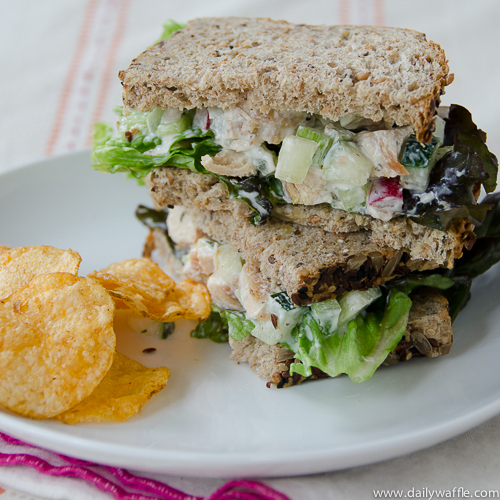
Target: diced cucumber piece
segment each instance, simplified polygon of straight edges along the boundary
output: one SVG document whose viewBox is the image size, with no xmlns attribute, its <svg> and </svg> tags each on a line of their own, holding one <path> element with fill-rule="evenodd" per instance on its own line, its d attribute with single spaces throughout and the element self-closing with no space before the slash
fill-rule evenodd
<svg viewBox="0 0 500 500">
<path fill-rule="evenodd" d="M 318 147 L 318 143 L 314 141 L 295 136 L 287 136 L 283 141 L 278 158 L 278 162 L 275 174 L 275 177 L 281 180 L 297 184 L 302 184 L 306 177 L 309 169 L 312 164 L 312 160 L 315 152 Z"/>
<path fill-rule="evenodd" d="M 359 211 L 362 207 L 366 206 L 366 202 L 367 194 L 368 182 L 365 186 L 345 187 L 337 187 L 336 192 L 338 199 L 340 203 L 340 208 L 350 212 L 355 211 Z"/>
<path fill-rule="evenodd" d="M 270 315 L 269 319 L 260 321 L 258 320 L 251 320 L 256 327 L 252 330 L 252 335 L 264 342 L 270 345 L 274 345 L 279 342 L 289 342 L 291 339 L 291 333 L 294 327 L 301 321 L 303 316 L 308 309 L 307 307 L 290 307 L 283 296 L 287 294 L 283 292 L 278 294 L 274 294 L 268 298 L 266 305 Z"/>
<path fill-rule="evenodd" d="M 355 133 L 340 126 L 330 123 L 325 127 L 324 131 L 325 135 L 332 138 L 335 141 L 351 141 L 355 140 L 356 135 Z"/>
<path fill-rule="evenodd" d="M 321 132 L 308 127 L 303 126 L 299 126 L 296 135 L 299 137 L 317 142 L 318 146 L 314 154 L 312 164 L 314 166 L 321 166 L 323 162 L 325 156 L 328 151 L 333 143 L 333 139 Z"/>
<path fill-rule="evenodd" d="M 233 285 L 234 277 L 240 275 L 242 268 L 242 261 L 239 253 L 231 244 L 220 244 L 215 247 L 215 257 L 214 259 L 215 271 L 222 279 L 226 285 L 231 286 Z"/>
<path fill-rule="evenodd" d="M 270 345 L 275 345 L 276 343 L 285 341 L 291 337 L 291 333 L 293 329 L 301 320 L 308 308 L 306 307 L 296 307 L 288 311 L 284 309 L 272 298 L 268 303 L 268 308 L 271 316 L 270 319 L 260 321 L 256 320 L 252 320 L 255 326 L 252 332 L 253 336 Z"/>
<path fill-rule="evenodd" d="M 156 108 L 150 112 L 147 117 L 147 121 L 148 129 L 149 134 L 154 134 L 157 130 L 158 126 L 159 126 L 161 121 L 164 114 L 164 110 L 160 108 Z"/>
<path fill-rule="evenodd" d="M 174 108 L 170 108 L 162 115 L 161 121 L 156 130 L 156 134 L 159 136 L 163 136 L 173 134 L 178 134 L 190 128 L 192 124 L 192 117 L 190 113 L 181 111 Z"/>
<path fill-rule="evenodd" d="M 160 339 L 165 339 L 175 330 L 175 323 L 172 322 L 164 323 L 140 316 L 130 309 L 116 309 L 114 319 L 114 328 L 116 331 L 125 330 L 131 330 L 134 332 Z"/>
<path fill-rule="evenodd" d="M 342 310 L 339 317 L 338 322 L 339 326 L 344 326 L 383 294 L 378 287 L 374 287 L 365 291 L 352 291 L 344 294 L 344 295 L 337 297 L 338 302 Z"/>
<path fill-rule="evenodd" d="M 368 180 L 374 164 L 362 153 L 360 149 L 355 143 L 344 141 L 335 142 L 325 157 L 322 172 L 323 179 L 329 181 L 350 186 L 364 186 Z"/>
<path fill-rule="evenodd" d="M 417 168 L 423 168 L 432 167 L 435 160 L 435 156 L 440 145 L 440 140 L 434 137 L 428 144 L 418 142 L 414 133 L 408 139 L 400 162 L 404 167 Z"/>
<path fill-rule="evenodd" d="M 243 153 L 250 158 L 255 166 L 262 176 L 267 176 L 276 171 L 276 167 L 277 157 L 275 153 L 263 145 L 258 146 L 254 146 L 248 150 Z"/>
<path fill-rule="evenodd" d="M 339 121 L 341 126 L 344 127 L 355 124 L 358 122 L 362 121 L 364 118 L 359 114 L 352 113 L 354 114 L 345 115 L 341 117 L 340 117 Z"/>
<path fill-rule="evenodd" d="M 439 140 L 439 144 L 440 146 L 443 144 L 444 140 L 445 127 L 446 123 L 442 118 L 436 115 L 434 119 L 435 121 L 435 128 L 433 133 L 433 137 Z"/>
<path fill-rule="evenodd" d="M 427 188 L 429 183 L 430 173 L 431 169 L 429 167 L 425 168 L 421 168 L 405 167 L 408 173 L 408 175 L 401 176 L 400 181 L 403 189 L 411 190 L 416 192 L 421 193 L 425 192 Z"/>
<path fill-rule="evenodd" d="M 321 327 L 324 329 L 325 333 L 334 333 L 338 327 L 338 323 L 342 308 L 336 299 L 332 299 L 321 302 L 314 303 L 310 306 L 312 315 Z"/>
<path fill-rule="evenodd" d="M 436 162 L 437 155 L 442 138 L 434 137 L 430 142 L 426 144 L 418 142 L 414 134 L 408 138 L 401 160 L 401 163 L 408 172 L 408 175 L 401 176 L 401 186 L 405 189 L 412 190 L 418 192 L 424 192 L 427 188 L 431 171 Z"/>
</svg>

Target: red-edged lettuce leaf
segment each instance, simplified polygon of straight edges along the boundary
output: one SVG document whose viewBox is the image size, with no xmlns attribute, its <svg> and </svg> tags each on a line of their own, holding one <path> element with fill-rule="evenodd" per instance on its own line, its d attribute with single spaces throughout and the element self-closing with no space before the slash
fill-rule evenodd
<svg viewBox="0 0 500 500">
<path fill-rule="evenodd" d="M 496 188 L 498 169 L 498 161 L 495 155 L 490 152 L 485 144 L 486 134 L 475 125 L 469 111 L 462 106 L 452 105 L 444 117 L 446 124 L 445 129 L 444 146 L 453 146 L 453 150 L 446 153 L 436 164 L 431 173 L 429 185 L 424 198 L 421 194 L 408 191 L 404 191 L 404 212 L 413 215 L 412 220 L 420 224 L 447 231 L 454 219 L 459 218 L 468 218 L 474 225 L 480 225 L 484 219 L 489 208 L 488 204 L 476 205 L 476 195 L 481 184 L 488 193 Z"/>
</svg>

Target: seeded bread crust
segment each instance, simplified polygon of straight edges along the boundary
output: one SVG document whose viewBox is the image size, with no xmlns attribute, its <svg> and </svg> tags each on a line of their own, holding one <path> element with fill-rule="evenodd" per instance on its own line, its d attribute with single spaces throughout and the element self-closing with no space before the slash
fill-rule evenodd
<svg viewBox="0 0 500 500">
<path fill-rule="evenodd" d="M 441 266 L 452 268 L 454 260 L 461 257 L 463 246 L 473 244 L 473 226 L 464 219 L 458 222 L 446 232 L 417 224 L 403 216 L 387 222 L 364 215 L 345 212 L 323 204 L 314 206 L 284 205 L 276 207 L 273 215 L 281 220 L 298 224 L 302 226 L 314 226 L 330 233 L 338 233 L 338 239 L 342 239 L 342 234 L 368 230 L 370 242 L 383 247 L 390 247 L 395 250 L 408 249 L 411 258 L 430 261 L 434 267 Z M 227 188 L 213 176 L 208 174 L 198 174 L 179 168 L 162 167 L 153 170 L 145 180 L 157 209 L 181 205 L 212 211 L 231 211 L 234 218 L 245 222 L 252 214 L 251 209 L 241 200 L 229 199 Z"/>
<path fill-rule="evenodd" d="M 397 251 L 387 246 L 381 246 L 372 242 L 370 229 L 340 235 L 327 232 L 320 228 L 307 226 L 302 226 L 274 219 L 262 226 L 253 226 L 244 220 L 234 218 L 232 213 L 224 211 L 213 212 L 186 207 L 186 212 L 197 227 L 201 228 L 213 240 L 232 244 L 241 254 L 248 266 L 255 270 L 256 279 L 263 280 L 268 291 L 285 290 L 296 305 L 304 305 L 331 298 L 350 290 L 364 290 L 381 284 L 395 277 L 414 271 L 422 271 L 438 267 L 435 263 L 409 257 L 412 250 L 404 248 Z"/>
<path fill-rule="evenodd" d="M 421 289 L 411 295 L 413 304 L 410 313 L 406 331 L 398 345 L 387 357 L 384 364 L 391 365 L 418 357 L 425 357 L 432 358 L 448 354 L 452 346 L 453 340 L 453 332 L 450 318 L 448 312 L 448 301 L 441 295 L 430 289 Z M 280 345 L 271 346 L 248 334 L 243 340 L 239 341 L 230 338 L 229 342 L 233 350 L 230 358 L 241 363 L 248 363 L 251 369 L 256 372 L 258 376 L 268 381 L 267 386 L 275 385 L 280 388 L 299 384 L 306 380 L 329 377 L 319 370 L 313 368 L 311 377 L 305 378 L 298 374 L 290 375 L 289 369 L 292 362 L 298 362 L 294 357 L 294 353 Z"/>
<path fill-rule="evenodd" d="M 359 26 L 320 26 L 294 25 L 281 20 L 230 18 L 196 18 L 167 40 L 163 40 L 134 59 L 128 69 L 118 73 L 123 85 L 123 100 L 125 107 L 142 111 L 171 106 L 179 109 L 214 106 L 226 109 L 240 106 L 264 112 L 293 110 L 319 114 L 333 120 L 353 113 L 372 120 L 413 126 L 419 141 L 430 141 L 433 125 L 432 118 L 446 84 L 451 81 L 444 51 L 435 42 L 427 41 L 424 34 L 406 29 Z"/>
</svg>

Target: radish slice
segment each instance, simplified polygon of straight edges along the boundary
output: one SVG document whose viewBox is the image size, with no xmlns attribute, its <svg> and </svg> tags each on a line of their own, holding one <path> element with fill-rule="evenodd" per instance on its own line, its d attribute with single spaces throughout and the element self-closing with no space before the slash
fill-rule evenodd
<svg viewBox="0 0 500 500">
<path fill-rule="evenodd" d="M 403 206 L 403 191 L 398 178 L 385 178 L 381 177 L 373 180 L 367 200 L 367 211 L 372 217 L 386 221 L 392 219 L 396 214 L 401 213 Z"/>
</svg>

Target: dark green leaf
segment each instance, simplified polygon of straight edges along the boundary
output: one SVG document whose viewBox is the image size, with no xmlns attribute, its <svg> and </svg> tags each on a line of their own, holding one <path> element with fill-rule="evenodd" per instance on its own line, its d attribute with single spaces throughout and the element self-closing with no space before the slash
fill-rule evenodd
<svg viewBox="0 0 500 500">
<path fill-rule="evenodd" d="M 199 323 L 195 329 L 190 333 L 191 337 L 202 339 L 207 338 L 217 343 L 223 343 L 228 342 L 229 332 L 228 322 L 225 316 L 221 314 L 220 310 L 216 306 L 212 305 L 212 311 L 208 319 Z"/>
<path fill-rule="evenodd" d="M 412 273 L 390 281 L 385 285 L 389 288 L 395 288 L 408 295 L 417 287 L 424 286 L 445 290 L 455 285 L 455 281 L 441 274 L 434 273 L 434 274 Z"/>
<path fill-rule="evenodd" d="M 143 205 L 138 205 L 135 212 L 137 219 L 150 229 L 154 229 L 159 228 L 164 232 L 168 232 L 167 229 L 166 221 L 168 210 L 156 210 L 156 209 L 147 207 Z"/>
</svg>

